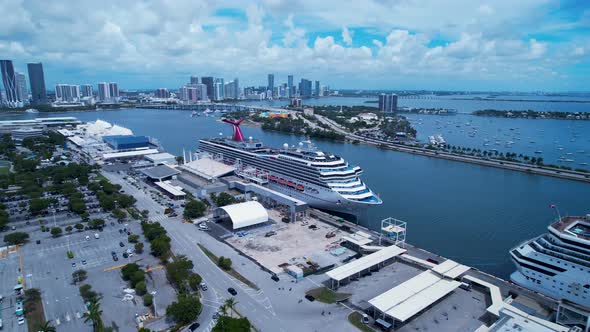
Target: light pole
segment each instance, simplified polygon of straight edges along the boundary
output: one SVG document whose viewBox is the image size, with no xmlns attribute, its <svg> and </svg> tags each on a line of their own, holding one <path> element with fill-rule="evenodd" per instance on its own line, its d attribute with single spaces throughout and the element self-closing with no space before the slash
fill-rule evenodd
<svg viewBox="0 0 590 332">
<path fill-rule="evenodd" d="M 52 211 L 54 223 L 54 227 L 57 227 L 56 222 L 55 213 L 55 211 L 56 213 L 55 208 L 53 208 Z"/>
<path fill-rule="evenodd" d="M 156 299 L 155 297 L 157 293 L 155 290 L 151 292 L 152 296 L 153 296 L 152 300 L 154 308 L 154 311 L 155 317 L 158 317 L 158 314 L 156 308 Z"/>
</svg>

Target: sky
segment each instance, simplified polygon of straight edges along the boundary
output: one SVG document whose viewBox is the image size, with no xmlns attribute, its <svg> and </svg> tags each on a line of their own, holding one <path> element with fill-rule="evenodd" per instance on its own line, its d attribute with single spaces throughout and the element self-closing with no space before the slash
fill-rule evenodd
<svg viewBox="0 0 590 332">
<path fill-rule="evenodd" d="M 537 91 L 590 91 L 590 1 L 516 0 L 477 1 L 473 0 L 303 0 L 217 1 L 195 0 L 130 1 L 113 0 L 85 1 L 0 0 L 3 15 L 0 21 L 0 58 L 13 60 L 18 71 L 26 72 L 26 62 L 43 62 L 48 87 L 58 83 L 81 84 L 108 81 L 119 82 L 122 89 L 177 88 L 186 83 L 191 75 L 223 77 L 228 81 L 238 76 L 241 86 L 266 85 L 267 73 L 275 73 L 275 84 L 286 83 L 288 74 L 293 74 L 297 83 L 302 78 L 318 80 L 334 89 Z"/>
</svg>

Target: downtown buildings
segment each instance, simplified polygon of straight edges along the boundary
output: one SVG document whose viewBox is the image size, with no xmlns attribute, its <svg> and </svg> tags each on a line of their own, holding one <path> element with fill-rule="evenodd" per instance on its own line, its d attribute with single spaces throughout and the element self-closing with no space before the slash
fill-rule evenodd
<svg viewBox="0 0 590 332">
<path fill-rule="evenodd" d="M 43 68 L 42 63 L 28 63 L 27 66 L 29 77 L 30 88 L 31 94 L 31 104 L 34 106 L 47 105 L 48 101 L 46 91 L 45 81 Z"/>
<path fill-rule="evenodd" d="M 379 110 L 384 113 L 393 113 L 397 111 L 397 95 L 395 94 L 381 94 L 379 97 Z"/>
</svg>

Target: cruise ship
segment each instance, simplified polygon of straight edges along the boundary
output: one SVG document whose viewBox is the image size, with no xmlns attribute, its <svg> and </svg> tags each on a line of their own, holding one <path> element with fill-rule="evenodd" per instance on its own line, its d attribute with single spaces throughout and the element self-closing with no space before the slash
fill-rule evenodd
<svg viewBox="0 0 590 332">
<path fill-rule="evenodd" d="M 233 137 L 223 137 L 200 140 L 199 149 L 222 159 L 228 163 L 252 167 L 267 175 L 270 188 L 284 194 L 301 200 L 316 208 L 339 212 L 357 216 L 364 208 L 382 203 L 381 199 L 371 191 L 360 178 L 362 171 L 360 167 L 350 165 L 341 157 L 320 151 L 309 141 L 299 143 L 297 147 L 290 147 L 286 144 L 280 149 L 265 147 L 261 141 L 251 138 L 245 139 L 239 125 L 243 120 L 234 121 L 222 119 L 233 126 Z"/>
<path fill-rule="evenodd" d="M 548 232 L 536 238 L 524 242 L 510 251 L 511 258 L 516 265 L 517 269 L 510 277 L 513 282 L 524 287 L 558 300 L 565 300 L 590 310 L 590 214 L 583 217 L 569 216 L 562 217 L 548 226 Z"/>
</svg>

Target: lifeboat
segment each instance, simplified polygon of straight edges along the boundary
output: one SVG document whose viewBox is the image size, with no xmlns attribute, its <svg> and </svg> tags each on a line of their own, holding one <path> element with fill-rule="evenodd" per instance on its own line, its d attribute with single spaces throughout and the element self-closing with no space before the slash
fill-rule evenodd
<svg viewBox="0 0 590 332">
<path fill-rule="evenodd" d="M 281 184 L 286 184 L 287 182 L 285 179 L 281 178 L 277 181 Z"/>
<path fill-rule="evenodd" d="M 295 187 L 295 183 L 291 181 L 289 181 L 288 180 L 287 185 L 291 187 Z"/>
<path fill-rule="evenodd" d="M 269 178 L 269 180 L 274 182 L 275 181 L 277 180 L 277 177 L 272 175 L 270 175 Z"/>
<path fill-rule="evenodd" d="M 300 191 L 304 191 L 304 186 L 300 184 L 299 183 L 296 187 L 296 189 Z"/>
</svg>

